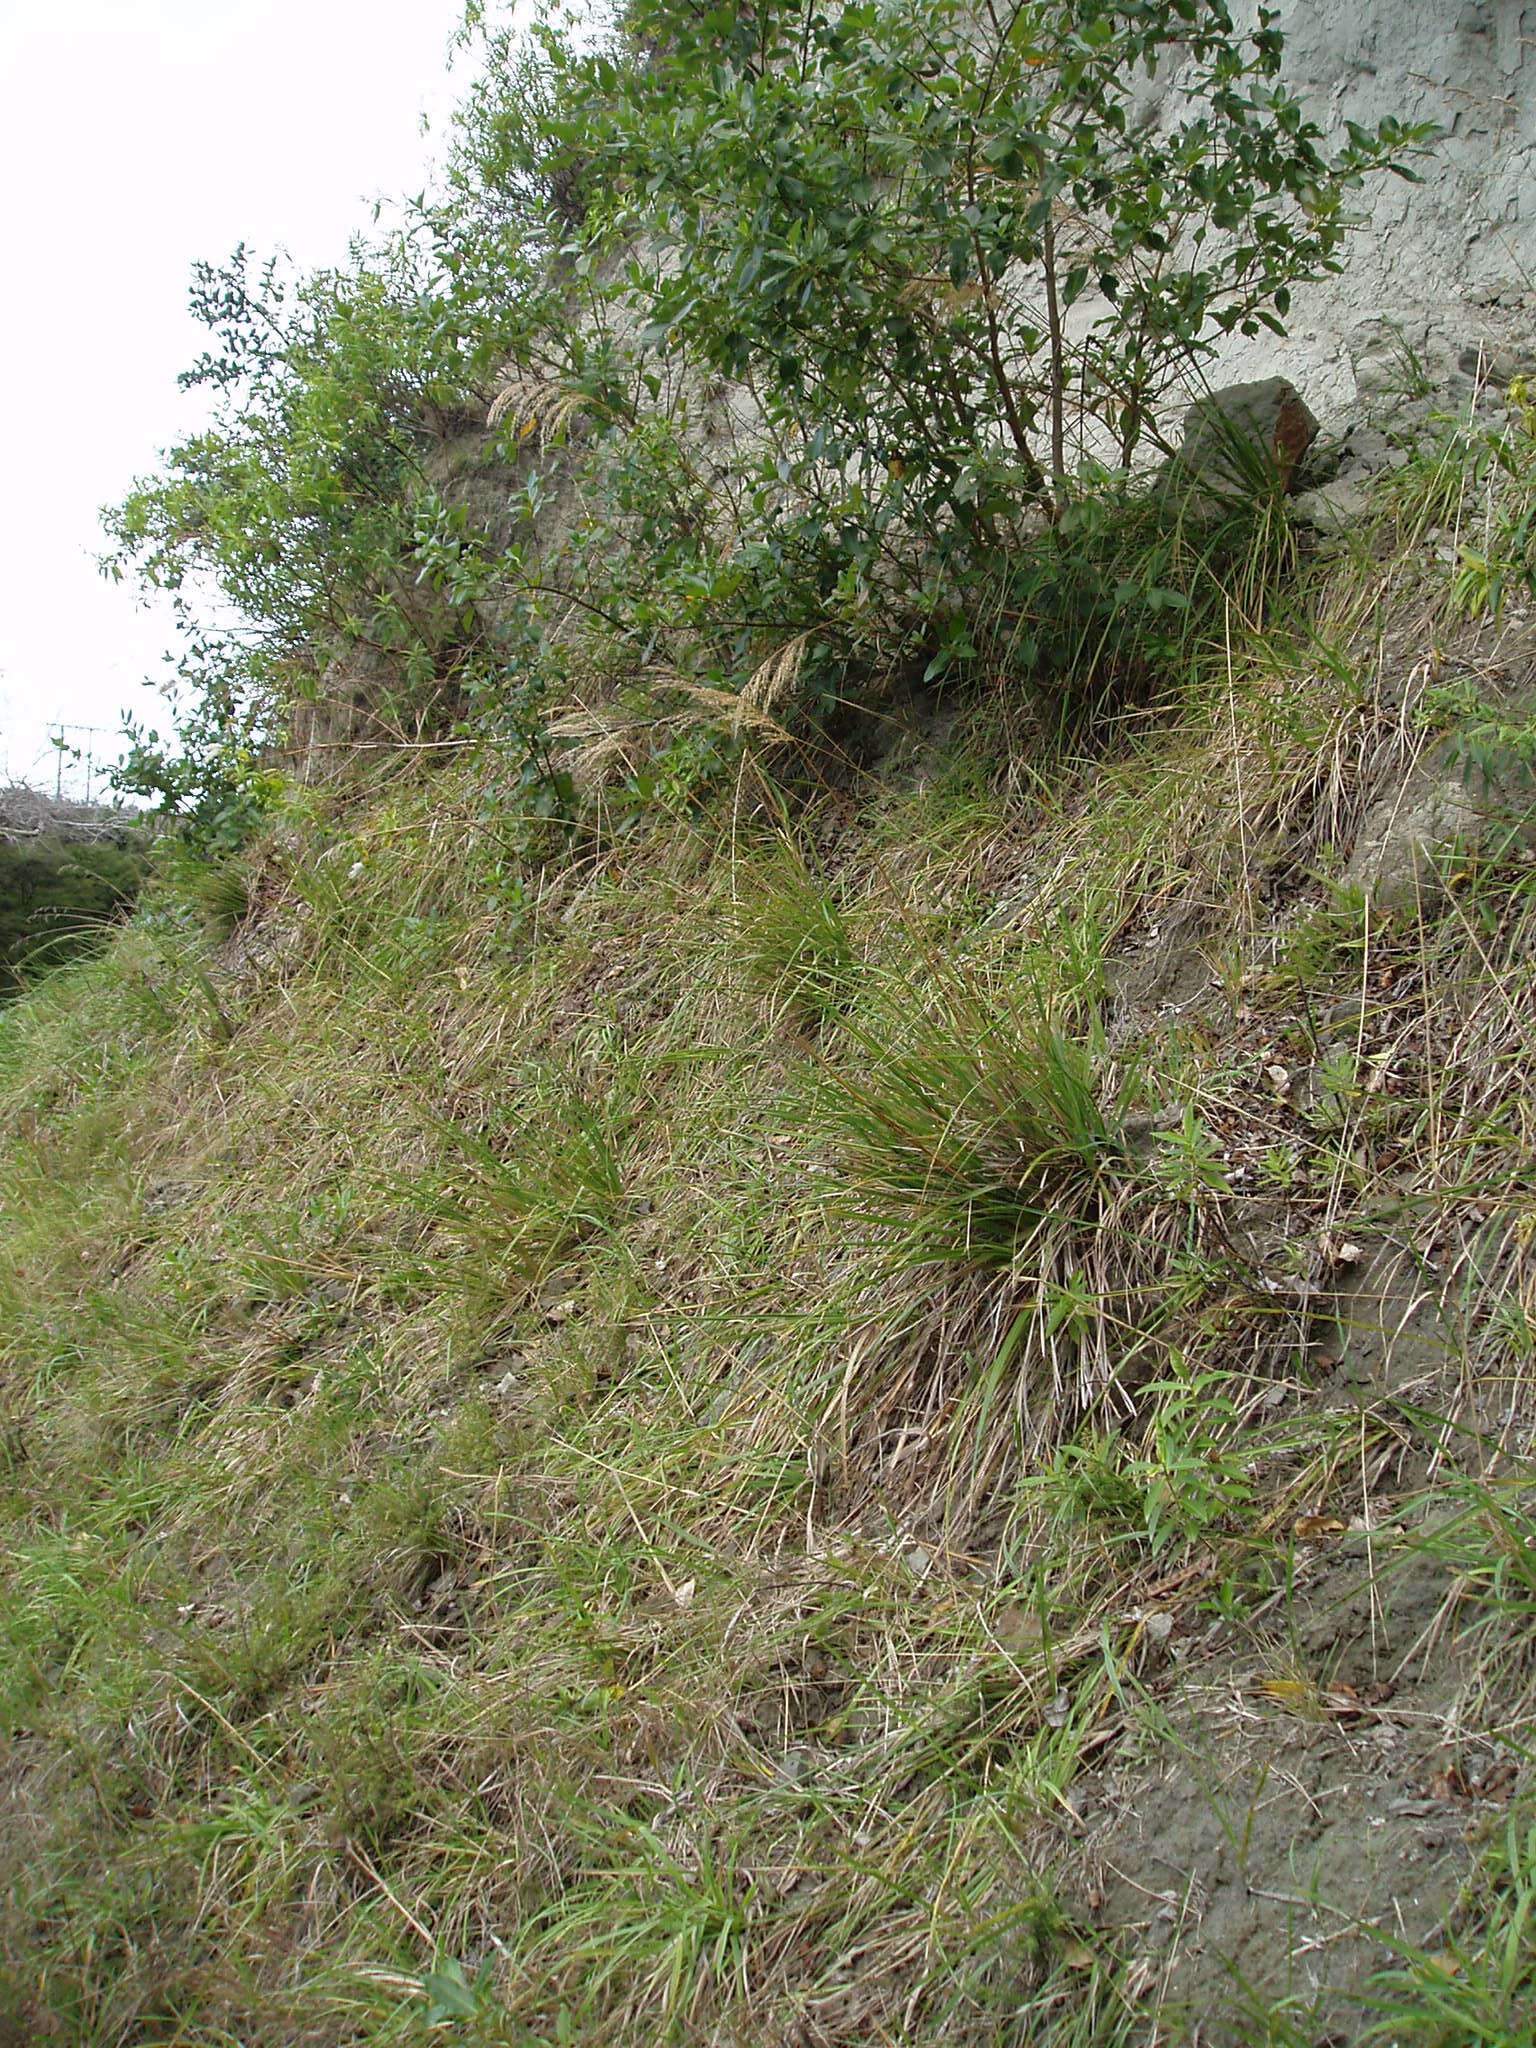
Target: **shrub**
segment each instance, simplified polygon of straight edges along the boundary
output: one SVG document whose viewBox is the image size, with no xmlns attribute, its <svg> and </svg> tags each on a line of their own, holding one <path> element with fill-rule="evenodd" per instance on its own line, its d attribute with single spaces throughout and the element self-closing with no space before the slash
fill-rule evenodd
<svg viewBox="0 0 1536 2048">
<path fill-rule="evenodd" d="M 270 262 L 257 272 L 242 245 L 226 266 L 196 266 L 192 308 L 215 342 L 180 381 L 211 394 L 211 422 L 170 450 L 161 469 L 104 514 L 112 546 L 103 567 L 170 595 L 185 640 L 175 671 L 175 739 L 134 727 L 120 784 L 178 817 L 202 852 L 229 853 L 249 834 L 271 796 L 269 765 L 296 699 L 317 695 L 329 662 L 361 646 L 378 681 L 375 719 L 402 734 L 444 724 L 486 693 L 502 708 L 541 780 L 551 769 L 526 692 L 511 681 L 518 635 L 493 632 L 485 600 L 491 571 L 516 584 L 521 565 L 465 530 L 428 476 L 429 458 L 472 398 L 477 351 L 506 336 L 473 292 L 468 311 L 457 303 L 446 256 L 423 222 L 422 243 L 405 233 L 355 248 L 348 266 L 292 280 Z"/>
<path fill-rule="evenodd" d="M 1269 9 L 1244 33 L 1223 0 L 1033 0 L 1000 14 L 962 0 L 862 0 L 828 11 L 772 0 L 745 11 L 632 0 L 613 32 L 537 30 L 533 48 L 477 4 L 465 13 L 485 60 L 456 120 L 440 189 L 342 267 L 295 280 L 246 256 L 196 270 L 192 307 L 214 341 L 182 381 L 210 395 L 212 418 L 109 515 L 110 569 L 170 592 L 187 628 L 181 746 L 136 733 L 125 785 L 157 796 L 215 853 L 237 846 L 265 799 L 260 773 L 295 698 L 316 693 L 330 661 L 361 647 L 380 694 L 377 725 L 414 739 L 456 720 L 517 753 L 523 806 L 565 817 L 575 796 L 544 736 L 543 701 L 580 653 L 589 671 L 695 697 L 700 723 L 731 718 L 725 692 L 784 722 L 834 708 L 856 678 L 975 669 L 1038 682 L 1066 702 L 1176 662 L 1204 630 L 1201 609 L 1245 563 L 1251 536 L 1128 488 L 1146 449 L 1168 446 L 1163 416 L 1225 333 L 1283 329 L 1294 286 L 1340 268 L 1353 189 L 1407 161 L 1426 133 L 1389 119 L 1332 149 L 1280 81 L 1282 38 Z M 445 447 L 489 398 L 498 491 L 457 493 Z M 1178 89 L 1158 122 L 1143 120 L 1137 74 L 1178 66 Z"/>
<path fill-rule="evenodd" d="M 776 0 L 750 10 L 700 10 L 673 0 L 633 0 L 624 50 L 574 56 L 548 44 L 567 81 L 551 138 L 583 139 L 603 164 L 608 202 L 566 246 L 570 261 L 607 285 L 656 387 L 678 368 L 748 385 L 760 410 L 758 451 L 743 449 L 714 521 L 678 520 L 691 558 L 653 580 L 680 599 L 684 582 L 758 638 L 737 652 L 737 683 L 762 657 L 762 638 L 816 628 L 820 652 L 864 659 L 902 624 L 934 674 L 980 649 L 999 562 L 1047 525 L 1061 529 L 1056 552 L 1036 555 L 1077 596 L 1095 551 L 1071 511 L 1104 486 L 1103 457 L 1128 476 L 1144 441 L 1167 447 L 1161 414 L 1223 333 L 1282 328 L 1294 285 L 1340 268 L 1349 191 L 1424 140 L 1391 119 L 1333 152 L 1278 79 L 1282 41 L 1270 11 L 1244 36 L 1221 0 L 1091 0 L 990 12 L 953 0 L 869 0 L 827 13 Z M 1179 109 L 1164 126 L 1138 119 L 1137 73 L 1181 62 Z M 697 624 L 679 603 L 666 618 L 682 644 Z"/>
</svg>

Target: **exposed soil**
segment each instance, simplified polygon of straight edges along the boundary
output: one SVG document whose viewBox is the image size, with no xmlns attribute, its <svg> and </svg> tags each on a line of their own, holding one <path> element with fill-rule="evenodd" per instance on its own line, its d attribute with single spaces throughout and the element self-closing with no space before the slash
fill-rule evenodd
<svg viewBox="0 0 1536 2048">
<path fill-rule="evenodd" d="M 1303 1380 L 1274 1388 L 1274 1402 L 1332 1418 L 1359 1447 L 1314 1513 L 1254 1534 L 1253 1567 L 1272 1587 L 1226 1609 L 1215 1581 L 1183 1590 L 1178 1610 L 1146 1615 L 1138 1690 L 1127 1695 L 1129 1738 L 1074 1785 L 1079 1906 L 1126 1942 L 1150 2037 L 1217 2047 L 1274 2039 L 1337 2048 L 1357 2038 L 1364 1985 L 1408 1944 L 1437 1949 L 1478 1845 L 1497 1829 L 1523 1782 L 1520 1733 L 1488 1688 L 1471 1631 L 1477 1619 L 1450 1564 L 1428 1553 L 1422 1499 L 1446 1470 L 1447 1430 L 1432 1454 L 1402 1421 L 1416 1410 L 1464 1423 L 1483 1443 L 1510 1443 L 1519 1423 L 1505 1365 L 1472 1337 L 1460 1308 L 1510 1253 L 1498 1211 L 1475 1207 L 1436 1232 L 1384 1214 L 1353 1243 L 1314 1243 L 1297 1266 L 1308 1209 L 1270 1195 L 1249 1203 L 1234 1238 L 1259 1271 L 1281 1272 L 1289 1255 L 1311 1347 Z M 1232 935 L 1208 910 L 1196 885 L 1127 929 L 1107 967 L 1103 1022 L 1112 1047 L 1136 1047 L 1171 1026 L 1200 1032 L 1217 1068 L 1273 1074 L 1273 1127 L 1303 1162 L 1330 1119 L 1330 1060 L 1378 1057 L 1383 1148 L 1390 1142 L 1393 1064 L 1424 1050 L 1407 1003 L 1425 1000 L 1391 964 L 1392 916 L 1403 903 L 1382 901 L 1385 968 L 1379 993 L 1333 1005 L 1327 983 L 1291 1035 L 1314 1046 L 1309 1061 L 1285 1050 L 1286 1020 L 1272 1009 L 1256 1019 L 1231 978 L 1260 976 L 1296 925 L 1331 900 L 1316 878 L 1316 830 L 1304 809 L 1254 851 L 1254 929 L 1233 964 Z M 1334 859 L 1343 861 L 1379 812 L 1407 847 L 1404 798 L 1426 775 L 1408 732 L 1424 670 L 1382 693 L 1363 716 L 1358 770 L 1340 792 L 1315 791 Z M 1435 786 L 1459 798 L 1412 852 L 1436 888 L 1411 891 L 1412 921 L 1447 902 L 1438 878 L 1470 846 L 1461 778 L 1437 766 Z M 1530 651 L 1519 634 L 1468 640 L 1454 660 L 1519 700 L 1530 684 Z"/>
<path fill-rule="evenodd" d="M 1204 1634 L 1175 1635 L 1146 1695 L 1164 1732 L 1145 1761 L 1116 1763 L 1080 1784 L 1082 1898 L 1102 1924 L 1124 1931 L 1139 1950 L 1148 2011 L 1182 2017 L 1205 2047 L 1253 2040 L 1255 2019 L 1291 2006 L 1298 2039 L 1331 2044 L 1352 2040 L 1353 1999 L 1371 1973 L 1392 1963 L 1392 1940 L 1429 1944 L 1454 1902 L 1472 1844 L 1497 1822 L 1515 1788 L 1516 1770 L 1489 1717 L 1466 1706 L 1465 1665 L 1440 1622 L 1452 1590 L 1444 1569 L 1396 1542 L 1354 1534 L 1296 1548 L 1292 1581 L 1237 1632 L 1216 1620 Z"/>
</svg>

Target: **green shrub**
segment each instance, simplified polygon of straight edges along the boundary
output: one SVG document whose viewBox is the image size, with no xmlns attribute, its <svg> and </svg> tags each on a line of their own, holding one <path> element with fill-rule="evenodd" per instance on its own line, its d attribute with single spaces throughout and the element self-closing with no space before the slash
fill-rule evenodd
<svg viewBox="0 0 1536 2048">
<path fill-rule="evenodd" d="M 1223 0 L 1039 0 L 996 16 L 957 0 L 863 0 L 826 12 L 774 0 L 745 11 L 632 0 L 614 31 L 518 34 L 511 10 L 473 6 L 465 20 L 484 62 L 456 117 L 440 186 L 338 269 L 295 278 L 246 256 L 196 269 L 192 309 L 214 341 L 182 381 L 208 394 L 210 419 L 108 515 L 112 569 L 170 593 L 187 631 L 176 745 L 135 733 L 123 785 L 161 800 L 205 851 L 235 851 L 270 795 L 261 772 L 296 700 L 320 693 L 334 661 L 363 663 L 374 730 L 414 741 L 457 723 L 511 756 L 518 807 L 567 819 L 576 791 L 548 743 L 542 705 L 573 669 L 640 681 L 666 705 L 656 745 L 676 750 L 678 695 L 705 732 L 733 716 L 725 697 L 785 723 L 819 719 L 871 678 L 1001 673 L 1072 709 L 1177 664 L 1266 551 L 1127 487 L 1223 334 L 1283 329 L 1294 285 L 1340 268 L 1353 188 L 1404 163 L 1426 136 L 1389 118 L 1332 148 L 1279 80 L 1282 38 L 1268 10 L 1244 33 Z M 1180 92 L 1156 124 L 1139 118 L 1137 72 L 1177 64 Z M 463 441 L 493 390 L 481 479 Z"/>
<path fill-rule="evenodd" d="M 784 638 L 810 633 L 802 679 L 834 689 L 849 665 L 922 655 L 930 676 L 997 647 L 998 565 L 1026 549 L 1041 611 L 1086 609 L 1087 638 L 1134 638 L 1180 579 L 1148 571 L 1123 601 L 1080 509 L 1105 489 L 1104 459 L 1126 479 L 1146 443 L 1167 448 L 1166 417 L 1223 334 L 1283 329 L 1294 284 L 1341 268 L 1349 192 L 1425 139 L 1390 118 L 1332 151 L 1279 80 L 1282 38 L 1269 11 L 1244 35 L 1221 0 L 1091 0 L 980 13 L 964 0 L 873 0 L 824 13 L 779 0 L 742 12 L 633 0 L 623 44 L 591 55 L 546 46 L 564 81 L 549 144 L 582 145 L 603 168 L 566 255 L 634 344 L 634 369 L 651 402 L 593 405 L 624 472 L 645 412 L 686 419 L 711 379 L 749 385 L 758 416 L 712 488 L 709 449 L 648 446 L 671 480 L 665 547 L 636 558 L 610 548 L 618 609 L 646 613 L 672 656 L 741 687 Z M 1137 72 L 1180 61 L 1180 96 L 1167 124 L 1138 119 Z M 589 351 L 568 365 L 570 389 L 597 399 Z M 1018 670 L 1034 667 L 1029 626 L 1013 620 Z"/>
</svg>

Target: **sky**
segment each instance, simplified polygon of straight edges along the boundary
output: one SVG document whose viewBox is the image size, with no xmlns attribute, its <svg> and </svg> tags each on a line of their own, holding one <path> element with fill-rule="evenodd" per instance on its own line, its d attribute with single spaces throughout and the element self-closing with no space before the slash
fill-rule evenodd
<svg viewBox="0 0 1536 2048">
<path fill-rule="evenodd" d="M 198 400 L 177 391 L 176 375 L 200 353 L 204 337 L 186 312 L 193 261 L 224 259 L 241 239 L 261 257 L 281 245 L 305 269 L 341 259 L 351 233 L 371 225 L 374 198 L 419 191 L 453 95 L 446 67 L 463 0 L 0 0 L 0 393 L 0 775 L 54 786 L 50 724 L 102 730 L 71 735 L 99 761 L 117 755 L 124 711 L 167 725 L 155 687 L 171 637 L 168 619 L 100 576 L 98 511 L 154 466 L 157 452 L 197 424 Z"/>
</svg>

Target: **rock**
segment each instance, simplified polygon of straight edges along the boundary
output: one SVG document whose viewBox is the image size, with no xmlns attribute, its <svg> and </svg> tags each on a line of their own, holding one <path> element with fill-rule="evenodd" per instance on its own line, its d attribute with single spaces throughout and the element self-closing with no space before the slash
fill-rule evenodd
<svg viewBox="0 0 1536 2048">
<path fill-rule="evenodd" d="M 1390 468 L 1401 468 L 1409 458 L 1407 449 L 1394 440 L 1379 426 L 1366 422 L 1357 422 L 1348 430 L 1340 450 L 1340 459 L 1333 480 L 1372 476 Z"/>
<path fill-rule="evenodd" d="M 1536 841 L 1536 819 L 1530 790 L 1516 787 L 1513 775 L 1495 776 L 1491 781 L 1442 761 L 1417 771 L 1399 791 L 1374 805 L 1364 818 L 1343 879 L 1362 888 L 1380 913 L 1414 912 L 1419 907 L 1428 916 L 1443 907 L 1448 895 L 1448 878 L 1458 854 L 1499 853 L 1515 838 L 1528 848 Z"/>
<path fill-rule="evenodd" d="M 1334 536 L 1362 523 L 1369 504 L 1369 492 L 1366 478 L 1354 474 L 1340 477 L 1327 485 L 1301 493 L 1296 497 L 1294 508 L 1297 515 L 1321 533 Z"/>
<path fill-rule="evenodd" d="M 1459 782 L 1413 783 L 1373 806 L 1363 819 L 1355 848 L 1345 870 L 1345 880 L 1363 888 L 1377 910 L 1387 915 L 1419 906 L 1427 913 L 1439 908 L 1447 896 L 1443 876 L 1444 854 L 1464 828 L 1474 823 L 1477 815 Z"/>
<path fill-rule="evenodd" d="M 1481 383 L 1502 389 L 1518 378 L 1536 380 L 1536 353 L 1528 348 L 1510 345 L 1472 344 L 1462 349 L 1457 365 L 1466 376 L 1477 379 Z"/>
<path fill-rule="evenodd" d="M 803 1747 L 796 1747 L 785 1752 L 775 1763 L 773 1773 L 775 1784 L 784 1789 L 797 1789 L 809 1783 L 815 1773 L 815 1759 L 810 1750 Z"/>
<path fill-rule="evenodd" d="M 1176 464 L 1211 491 L 1225 495 L 1253 493 L 1268 471 L 1284 491 L 1319 432 L 1319 424 L 1289 379 L 1276 377 L 1229 386 L 1205 395 L 1188 409 Z"/>
</svg>

